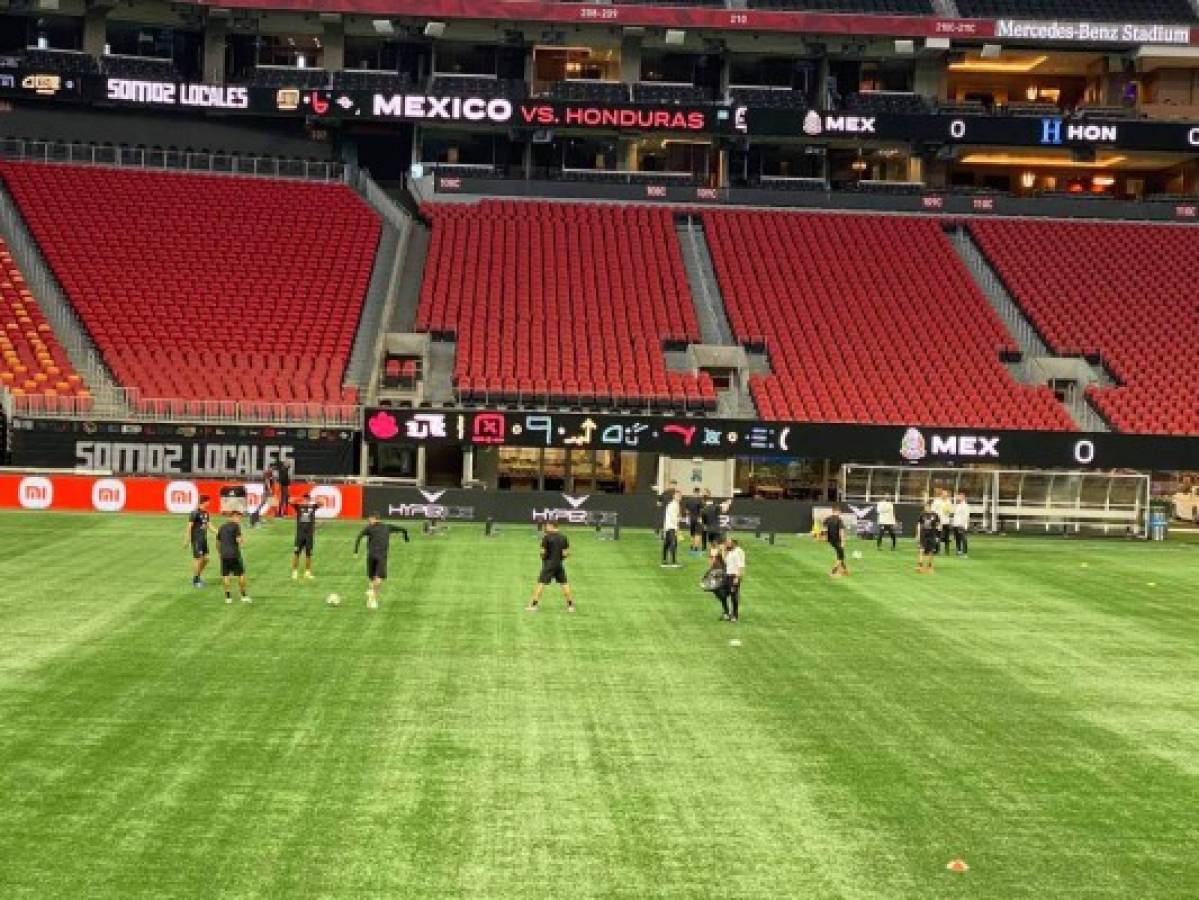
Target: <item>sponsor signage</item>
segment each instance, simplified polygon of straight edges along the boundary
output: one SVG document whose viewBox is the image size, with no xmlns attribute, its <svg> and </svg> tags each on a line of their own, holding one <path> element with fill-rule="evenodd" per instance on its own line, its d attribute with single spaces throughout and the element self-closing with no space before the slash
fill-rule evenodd
<svg viewBox="0 0 1199 900">
<path fill-rule="evenodd" d="M 357 471 L 358 433 L 348 430 L 229 426 L 168 425 L 112 422 L 89 422 L 16 418 L 12 422 L 10 449 L 12 464 L 17 467 L 94 470 L 123 475 L 181 475 L 215 477 L 259 477 L 267 466 L 280 461 L 289 462 L 297 476 L 351 475 Z"/>
<path fill-rule="evenodd" d="M 880 114 L 873 116 L 850 116 L 841 114 L 746 107 L 735 107 L 730 120 L 734 130 L 750 136 L 793 136 L 832 140 L 851 137 L 933 144 L 1038 147 L 1108 147 L 1116 149 L 1199 152 L 1199 125 L 1188 123 L 1130 120 L 1110 121 L 1056 116 L 1039 118 L 1001 115 Z"/>
<path fill-rule="evenodd" d="M 1190 44 L 1192 35 L 1190 26 L 1184 25 L 1097 22 L 1084 20 L 1038 20 L 1000 19 L 995 22 L 994 37 L 1057 43 L 1165 44 L 1176 45 Z"/>
<path fill-rule="evenodd" d="M 109 102 L 135 104 L 149 106 L 231 110 L 248 110 L 250 106 L 250 88 L 243 86 L 230 86 L 116 78 L 107 78 L 104 87 L 104 99 Z"/>
<path fill-rule="evenodd" d="M 419 500 L 402 499 L 395 503 L 389 499 L 386 506 L 387 518 L 435 520 L 439 521 L 475 521 L 475 508 L 471 505 L 441 503 L 442 498 L 447 494 L 447 490 L 414 489 L 420 496 Z"/>
<path fill-rule="evenodd" d="M 434 124 L 473 124 L 534 129 L 551 127 L 569 129 L 679 132 L 709 132 L 715 130 L 717 108 L 679 106 L 671 104 L 615 104 L 557 101 L 518 100 L 464 96 L 431 96 L 423 94 L 394 94 L 311 90 L 294 95 L 277 92 L 276 102 L 280 111 L 303 110 L 319 117 L 401 121 Z"/>
<path fill-rule="evenodd" d="M 378 510 L 387 518 L 399 520 L 428 520 L 465 523 L 495 522 L 540 525 L 550 522 L 583 527 L 615 526 L 644 528 L 661 526 L 663 513 L 655 493 L 640 495 L 596 493 L 574 495 L 560 492 L 445 489 L 434 491 L 414 487 L 381 486 L 364 488 L 363 509 Z M 807 533 L 812 525 L 812 503 L 736 498 L 721 520 L 722 529 L 741 532 Z"/>
<path fill-rule="evenodd" d="M 149 477 L 99 477 L 80 475 L 32 475 L 0 474 L 0 508 L 12 509 L 116 513 L 138 512 L 182 515 L 194 510 L 201 495 L 209 495 L 216 504 L 222 489 L 233 484 L 247 487 L 247 496 L 261 498 L 262 486 L 207 479 L 172 479 Z M 362 488 L 357 485 L 334 485 L 297 482 L 291 486 L 291 494 L 296 497 L 308 490 L 320 507 L 318 517 L 326 519 L 362 517 Z"/>
<path fill-rule="evenodd" d="M 844 461 L 948 465 L 991 463 L 1012 466 L 1073 468 L 1199 469 L 1199 438 L 1107 433 L 1000 431 L 911 426 L 832 424 L 659 416 L 638 416 L 481 410 L 414 410 L 378 408 L 365 411 L 364 440 L 373 443 L 395 443 L 413 446 L 517 446 L 657 452 L 679 457 L 718 457 L 830 458 Z"/>
<path fill-rule="evenodd" d="M 817 140 L 881 140 L 913 143 L 1037 147 L 1108 147 L 1127 150 L 1199 152 L 1199 123 L 1130 120 L 1108 121 L 1066 117 L 1017 117 L 1002 115 L 876 114 L 713 105 L 617 104 L 455 96 L 441 96 L 222 85 L 95 76 L 68 76 L 7 67 L 0 58 L 0 96 L 34 99 L 59 99 L 147 109 L 212 111 L 265 116 L 287 116 L 334 120 L 389 121 L 430 124 L 493 126 L 519 130 L 564 129 L 642 133 L 739 134 L 754 137 L 805 137 Z"/>
</svg>

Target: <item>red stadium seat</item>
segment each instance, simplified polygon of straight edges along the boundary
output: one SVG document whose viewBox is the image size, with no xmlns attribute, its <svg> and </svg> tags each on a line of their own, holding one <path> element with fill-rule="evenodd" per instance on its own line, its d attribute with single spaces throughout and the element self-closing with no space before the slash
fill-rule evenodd
<svg viewBox="0 0 1199 900">
<path fill-rule="evenodd" d="M 665 341 L 699 342 L 700 334 L 670 211 L 661 208 L 494 201 L 475 204 L 437 204 L 426 209 L 434 224 L 417 319 L 418 329 L 454 335 L 458 343 L 455 377 L 463 396 L 481 394 L 492 401 L 573 403 L 641 407 L 648 398 L 662 407 L 715 409 L 715 389 L 709 377 L 667 372 L 662 346 Z M 677 392 L 666 391 L 668 374 L 677 378 Z"/>
<path fill-rule="evenodd" d="M 706 211 L 703 220 L 734 335 L 744 343 L 766 342 L 772 375 L 751 377 L 751 391 L 762 415 L 771 419 L 1060 430 L 1073 430 L 1072 420 L 1047 387 L 1029 387 L 1016 382 L 1000 360 L 1001 352 L 1018 350 L 934 219 L 760 212 Z"/>
<path fill-rule="evenodd" d="M 75 397 L 87 387 L 75 370 L 36 301 L 28 290 L 23 276 L 13 260 L 6 244 L 0 240 L 0 385 L 10 389 L 19 389 L 31 398 L 41 398 L 37 403 L 48 411 L 70 408 L 70 402 L 63 399 Z"/>
<path fill-rule="evenodd" d="M 109 367 L 122 385 L 140 389 L 143 399 L 176 398 L 191 400 L 181 408 L 191 414 L 207 409 L 225 414 L 229 406 L 205 407 L 201 400 L 343 403 L 342 379 L 359 320 L 380 234 L 380 222 L 366 204 L 344 185 L 59 165 L 4 162 L 0 172 L 49 263 Z"/>
<path fill-rule="evenodd" d="M 1194 287 L 1199 277 L 1199 231 L 1167 225 L 1060 222 L 990 221 L 971 224 L 971 231 L 1021 307 L 1053 351 L 1062 355 L 1098 356 L 1120 386 L 1089 389 L 1088 395 L 1101 414 L 1118 430 L 1145 433 L 1199 435 L 1199 368 L 1188 364 L 1199 346 L 1199 318 L 1195 315 Z"/>
</svg>

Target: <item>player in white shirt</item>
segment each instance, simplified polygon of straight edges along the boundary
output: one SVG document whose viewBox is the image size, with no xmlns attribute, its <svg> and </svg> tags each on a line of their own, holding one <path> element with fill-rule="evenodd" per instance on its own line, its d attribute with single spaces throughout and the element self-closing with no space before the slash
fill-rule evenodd
<svg viewBox="0 0 1199 900">
<path fill-rule="evenodd" d="M 971 509 L 964 492 L 958 492 L 953 509 L 952 521 L 956 550 L 956 554 L 961 557 L 968 557 L 968 532 L 970 521 Z"/>
<path fill-rule="evenodd" d="M 665 504 L 663 524 L 662 567 L 677 568 L 678 531 L 682 509 L 682 492 L 675 489 Z"/>
<path fill-rule="evenodd" d="M 891 542 L 891 549 L 895 552 L 897 544 L 896 527 L 897 523 L 894 504 L 888 495 L 883 495 L 877 504 L 877 522 L 876 549 L 881 549 L 884 535 L 889 535 Z"/>
<path fill-rule="evenodd" d="M 745 553 L 736 540 L 730 537 L 726 540 L 725 545 L 724 559 L 727 593 L 731 611 L 730 621 L 734 623 L 739 621 L 740 592 L 746 565 L 746 558 Z"/>
</svg>

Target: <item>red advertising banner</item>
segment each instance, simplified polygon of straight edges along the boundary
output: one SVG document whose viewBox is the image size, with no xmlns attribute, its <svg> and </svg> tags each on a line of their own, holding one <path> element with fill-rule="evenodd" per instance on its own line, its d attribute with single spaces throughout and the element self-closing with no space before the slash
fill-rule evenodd
<svg viewBox="0 0 1199 900">
<path fill-rule="evenodd" d="M 232 481 L 69 475 L 6 474 L 0 474 L 0 509 L 12 509 L 114 513 L 121 512 L 185 514 L 194 509 L 201 495 L 211 496 L 215 508 L 219 506 L 220 489 L 234 486 L 245 487 L 249 508 L 256 508 L 262 499 L 262 485 Z M 290 494 L 294 499 L 308 491 L 322 508 L 318 513 L 319 518 L 361 518 L 363 511 L 362 488 L 357 485 L 312 484 L 300 482 L 291 484 Z"/>
</svg>

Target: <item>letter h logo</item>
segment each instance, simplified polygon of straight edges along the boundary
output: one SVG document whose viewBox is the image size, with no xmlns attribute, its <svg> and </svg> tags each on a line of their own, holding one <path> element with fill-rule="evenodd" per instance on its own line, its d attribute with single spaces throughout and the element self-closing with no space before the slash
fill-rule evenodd
<svg viewBox="0 0 1199 900">
<path fill-rule="evenodd" d="M 1041 136 L 1040 143 L 1043 145 L 1061 145 L 1063 142 L 1062 132 L 1063 124 L 1062 120 L 1058 118 L 1047 118 L 1041 120 Z"/>
</svg>

